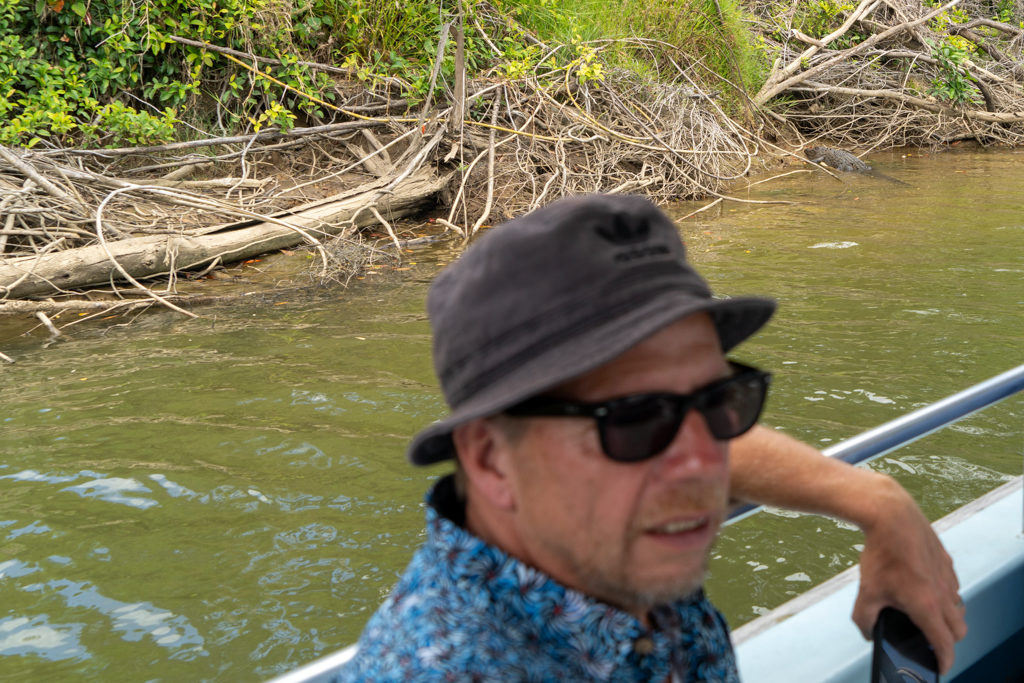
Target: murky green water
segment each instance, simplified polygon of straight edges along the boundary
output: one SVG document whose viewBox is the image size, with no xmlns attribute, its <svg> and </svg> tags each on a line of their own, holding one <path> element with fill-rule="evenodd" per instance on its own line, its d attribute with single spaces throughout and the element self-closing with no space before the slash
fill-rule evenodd
<svg viewBox="0 0 1024 683">
<path fill-rule="evenodd" d="M 429 328 L 421 308 L 426 286 L 452 250 L 443 246 L 416 253 L 411 271 L 373 276 L 344 292 L 281 298 L 208 311 L 198 322 L 154 313 L 127 327 L 79 327 L 48 347 L 41 331 L 22 337 L 15 325 L 0 325 L 0 350 L 19 360 L 0 369 L 0 680 L 94 679 L 108 681 L 250 680 L 267 678 L 353 641 L 421 539 L 423 491 L 446 467 L 416 470 L 403 461 L 409 435 L 444 413 L 429 363 Z M 1024 362 L 1024 155 L 1005 153 L 875 158 L 879 167 L 911 184 L 910 188 L 857 177 L 846 184 L 803 174 L 752 189 L 751 198 L 799 201 L 792 206 L 728 205 L 722 213 L 683 225 L 694 259 L 721 292 L 770 294 L 781 300 L 780 314 L 764 333 L 740 349 L 738 357 L 777 372 L 766 421 L 823 447 Z M 728 529 L 715 554 L 710 591 L 736 625 L 855 562 L 858 533 L 826 519 L 765 513 Z M 1024 401 L 1014 399 L 876 463 L 908 485 L 933 519 L 1020 472 L 1024 430 Z"/>
</svg>

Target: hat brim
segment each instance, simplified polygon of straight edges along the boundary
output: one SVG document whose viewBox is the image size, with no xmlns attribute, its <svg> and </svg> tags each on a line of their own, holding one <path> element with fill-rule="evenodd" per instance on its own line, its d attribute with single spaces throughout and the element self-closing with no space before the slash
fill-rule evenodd
<svg viewBox="0 0 1024 683">
<path fill-rule="evenodd" d="M 406 456 L 415 465 L 426 465 L 456 457 L 451 433 L 454 428 L 472 420 L 497 414 L 509 407 L 607 363 L 644 339 L 675 321 L 700 312 L 709 313 L 716 327 L 723 352 L 728 351 L 760 329 L 774 313 L 775 303 L 768 299 L 753 297 L 714 299 L 680 296 L 678 292 L 667 292 L 661 296 L 654 297 L 623 315 L 613 317 L 567 342 L 547 349 L 522 365 L 512 376 L 481 391 L 443 420 L 434 423 L 420 432 L 412 439 Z"/>
</svg>

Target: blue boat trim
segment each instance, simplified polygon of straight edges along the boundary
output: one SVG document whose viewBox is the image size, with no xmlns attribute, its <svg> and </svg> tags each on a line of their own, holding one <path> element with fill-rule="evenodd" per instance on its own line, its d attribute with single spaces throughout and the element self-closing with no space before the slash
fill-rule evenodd
<svg viewBox="0 0 1024 683">
<path fill-rule="evenodd" d="M 954 681 L 1003 643 L 1024 633 L 1024 535 L 1021 531 L 1024 508 L 1021 476 L 944 517 L 933 525 L 953 559 L 967 611 L 968 636 L 957 645 L 954 669 L 942 680 Z M 734 631 L 741 678 L 746 683 L 808 681 L 864 683 L 869 680 L 872 644 L 864 640 L 850 618 L 858 587 L 859 567 L 854 567 Z"/>
</svg>

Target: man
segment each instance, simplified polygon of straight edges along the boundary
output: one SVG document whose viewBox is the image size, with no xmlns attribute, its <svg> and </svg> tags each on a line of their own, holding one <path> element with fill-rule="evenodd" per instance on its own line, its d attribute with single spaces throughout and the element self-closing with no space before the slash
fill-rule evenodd
<svg viewBox="0 0 1024 683">
<path fill-rule="evenodd" d="M 765 324 L 775 305 L 761 298 L 716 299 L 687 261 L 674 224 L 652 204 L 638 197 L 593 196 L 563 200 L 490 231 L 435 280 L 428 297 L 437 372 L 452 414 L 418 434 L 408 450 L 412 463 L 423 465 L 455 458 L 457 473 L 440 481 L 428 496 L 428 537 L 394 590 L 365 628 L 355 660 L 341 673 L 340 680 L 733 681 L 737 671 L 726 624 L 701 591 L 707 558 L 731 497 L 838 516 L 858 524 L 865 532 L 861 591 L 853 615 L 866 634 L 880 609 L 888 603 L 908 611 L 935 646 L 943 669 L 951 666 L 953 642 L 966 632 L 951 562 L 911 498 L 888 477 L 821 457 L 814 449 L 755 425 L 769 385 L 768 374 L 726 359 L 724 354 Z"/>
</svg>

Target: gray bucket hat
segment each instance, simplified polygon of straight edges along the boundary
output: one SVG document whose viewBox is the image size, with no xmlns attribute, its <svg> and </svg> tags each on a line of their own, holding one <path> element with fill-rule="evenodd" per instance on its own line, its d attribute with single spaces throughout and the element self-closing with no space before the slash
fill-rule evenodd
<svg viewBox="0 0 1024 683">
<path fill-rule="evenodd" d="M 490 230 L 435 279 L 428 294 L 427 308 L 433 332 L 433 363 L 451 414 L 415 435 L 407 454 L 412 464 L 425 465 L 455 457 L 451 430 L 462 423 L 494 414 L 600 366 L 672 322 L 698 312 L 708 312 L 716 326 L 723 351 L 727 351 L 757 331 L 774 313 L 775 303 L 764 298 L 713 298 L 706 282 L 686 261 L 684 246 L 674 223 L 650 201 L 638 196 L 592 195 L 561 200 Z"/>
</svg>

